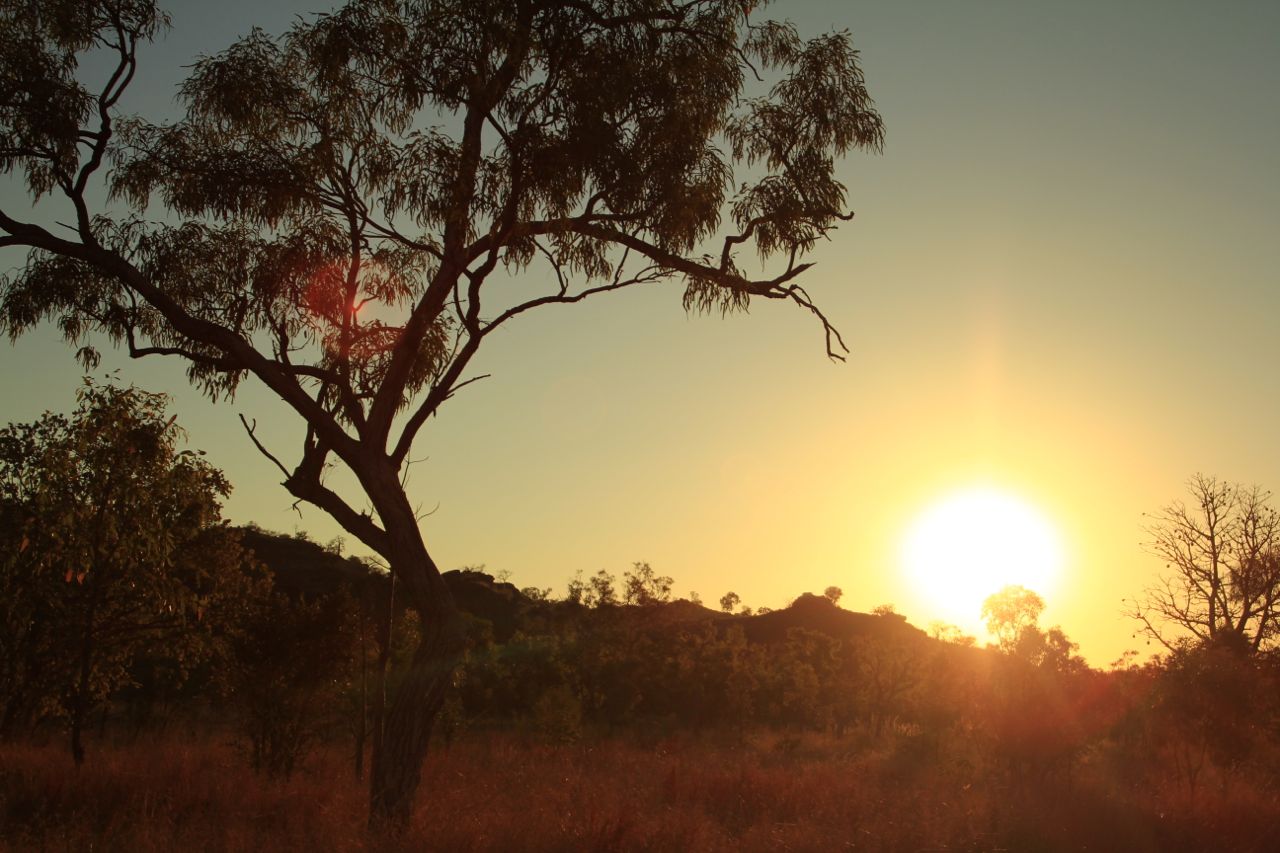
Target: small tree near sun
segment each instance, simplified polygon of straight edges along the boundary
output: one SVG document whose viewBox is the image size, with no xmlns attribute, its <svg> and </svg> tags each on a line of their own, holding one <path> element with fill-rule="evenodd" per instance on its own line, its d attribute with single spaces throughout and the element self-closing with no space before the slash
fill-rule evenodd
<svg viewBox="0 0 1280 853">
<path fill-rule="evenodd" d="M 1036 593 L 1019 585 L 1010 585 L 991 595 L 983 603 L 981 613 L 989 633 L 996 637 L 1000 648 L 1006 651 L 1013 650 L 1025 628 L 1036 626 L 1045 606 L 1043 599 Z"/>
<path fill-rule="evenodd" d="M 840 587 L 832 585 L 827 587 L 824 591 L 823 595 L 834 604 L 838 604 L 838 602 L 844 593 Z"/>
</svg>

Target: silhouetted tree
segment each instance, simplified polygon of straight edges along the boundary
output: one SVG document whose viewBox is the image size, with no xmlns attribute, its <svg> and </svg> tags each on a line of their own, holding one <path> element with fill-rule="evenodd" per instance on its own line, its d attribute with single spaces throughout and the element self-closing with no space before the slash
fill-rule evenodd
<svg viewBox="0 0 1280 853">
<path fill-rule="evenodd" d="M 1070 640 L 1061 627 L 1054 626 L 1046 630 L 1041 630 L 1035 625 L 1028 625 L 1023 627 L 1011 650 L 1013 654 L 1038 667 L 1063 672 L 1078 671 L 1084 667 L 1084 663 L 1076 654 L 1078 644 Z"/>
<path fill-rule="evenodd" d="M 923 658 L 917 643 L 903 638 L 886 639 L 875 637 L 869 637 L 850 647 L 849 653 L 854 663 L 858 687 L 858 697 L 876 738 L 882 734 L 884 725 L 903 711 L 907 695 L 917 687 L 923 675 Z"/>
<path fill-rule="evenodd" d="M 1150 551 L 1165 563 L 1165 572 L 1156 585 L 1147 589 L 1142 599 L 1131 603 L 1131 616 L 1140 622 L 1142 631 L 1169 650 L 1178 650 L 1178 634 L 1189 634 L 1202 641 L 1216 641 L 1227 633 L 1238 636 L 1254 652 L 1275 640 L 1280 618 L 1280 518 L 1270 504 L 1271 494 L 1255 486 L 1247 487 L 1198 474 L 1188 482 L 1190 501 L 1175 501 L 1152 516 L 1148 527 Z"/>
<path fill-rule="evenodd" d="M 575 573 L 574 577 L 569 580 L 566 591 L 566 602 L 577 605 L 584 604 L 587 594 L 587 583 L 584 581 L 581 569 Z"/>
<path fill-rule="evenodd" d="M 82 733 L 89 712 L 129 680 L 134 659 L 156 647 L 163 647 L 179 678 L 207 648 L 203 627 L 223 598 L 244 592 L 237 581 L 244 558 L 236 534 L 220 522 L 220 501 L 231 489 L 222 474 L 195 452 L 178 449 L 181 432 L 165 414 L 163 395 L 88 383 L 79 392 L 79 406 L 71 418 L 46 413 L 39 421 L 0 429 L 0 500 L 9 539 L 18 539 L 14 553 L 2 563 L 5 619 L 0 627 L 0 657 L 4 658 L 5 726 L 41 710 L 30 703 L 48 703 L 48 690 L 55 690 L 70 729 L 71 752 L 77 764 L 85 760 Z"/>
<path fill-rule="evenodd" d="M 1263 763 L 1272 764 L 1271 754 L 1260 750 L 1274 702 L 1277 683 L 1267 675 L 1245 641 L 1238 634 L 1226 633 L 1211 641 L 1182 642 L 1165 659 L 1157 674 L 1146 724 L 1150 731 L 1149 745 L 1173 767 L 1175 773 L 1194 796 L 1204 769 L 1210 764 L 1229 771 L 1235 770 L 1251 755 L 1259 752 Z"/>
<path fill-rule="evenodd" d="M 976 642 L 976 637 L 965 635 L 961 628 L 953 624 L 947 623 L 940 620 L 936 620 L 930 623 L 929 630 L 930 636 L 942 642 L 965 646 L 973 646 Z"/>
<path fill-rule="evenodd" d="M 1045 606 L 1043 599 L 1036 593 L 1019 585 L 1009 585 L 984 600 L 981 613 L 990 634 L 996 637 L 1001 648 L 1007 651 L 1012 651 L 1026 627 L 1034 628 Z"/>
<path fill-rule="evenodd" d="M 844 593 L 840 587 L 832 585 L 827 587 L 824 591 L 823 595 L 834 604 L 838 602 Z"/>
<path fill-rule="evenodd" d="M 805 255 L 849 216 L 834 160 L 854 148 L 880 148 L 883 132 L 847 32 L 802 40 L 792 26 L 764 20 L 744 0 L 442 0 L 352 0 L 334 13 L 299 21 L 278 40 L 256 30 L 219 54 L 197 60 L 181 90 L 184 117 L 163 127 L 118 115 L 117 106 L 137 70 L 139 49 L 167 25 L 152 0 L 0 3 L 0 172 L 18 176 L 47 217 L 19 205 L 0 209 L 0 246 L 29 251 L 24 267 L 4 279 L 0 323 L 15 336 L 52 317 L 86 362 L 97 360 L 87 335 L 98 332 L 136 356 L 185 359 L 192 381 L 213 397 L 229 395 L 249 376 L 275 394 L 307 427 L 294 464 L 260 444 L 293 495 L 326 511 L 353 537 L 385 560 L 422 620 L 422 646 L 396 694 L 372 768 L 371 818 L 407 822 L 432 726 L 465 641 L 459 612 L 427 547 L 400 477 L 415 439 L 429 418 L 468 382 L 467 371 L 485 338 L 535 308 L 573 303 L 604 292 L 676 281 L 688 310 L 740 310 L 761 298 L 793 303 L 819 320 L 831 358 L 846 351 L 841 338 L 800 284 Z M 551 288 L 539 293 L 507 285 L 537 262 L 551 271 Z M 345 496 L 324 477 L 334 464 L 349 468 L 360 493 Z M 118 206 L 102 209 L 97 185 L 109 164 L 107 190 Z M 41 223 L 59 216 L 71 227 L 52 231 Z M 747 95 L 747 80 L 774 78 Z M 165 213 L 142 217 L 153 200 Z M 105 81 L 84 82 L 100 68 Z"/>
<path fill-rule="evenodd" d="M 635 562 L 632 571 L 624 573 L 624 602 L 633 605 L 650 605 L 669 601 L 673 582 L 671 577 L 657 575 L 647 562 Z"/>
<path fill-rule="evenodd" d="M 586 594 L 583 600 L 588 606 L 597 607 L 612 605 L 617 603 L 616 586 L 616 577 L 602 568 L 588 580 Z"/>
<path fill-rule="evenodd" d="M 720 609 L 726 613 L 732 613 L 735 607 L 739 605 L 741 600 L 736 592 L 730 591 L 721 597 L 719 601 Z"/>
<path fill-rule="evenodd" d="M 68 660 L 59 646 L 65 639 L 64 629 L 57 622 L 64 582 L 42 554 L 31 548 L 30 532 L 34 521 L 33 515 L 14 494 L 12 469 L 8 462 L 0 462 L 4 466 L 2 496 L 0 500 L 0 736 L 6 739 L 33 726 L 38 720 L 58 712 L 58 686 Z M 0 458 L 9 459 L 13 436 L 11 427 L 0 435 Z M 27 458 L 25 451 L 19 450 L 14 461 L 21 463 Z"/>
</svg>

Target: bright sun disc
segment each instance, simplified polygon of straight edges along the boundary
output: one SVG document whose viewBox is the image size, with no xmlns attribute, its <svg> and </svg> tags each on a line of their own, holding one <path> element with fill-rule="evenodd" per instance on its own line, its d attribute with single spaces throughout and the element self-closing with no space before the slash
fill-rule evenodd
<svg viewBox="0 0 1280 853">
<path fill-rule="evenodd" d="M 916 592 L 932 603 L 940 615 L 969 629 L 978 626 L 982 602 L 991 594 L 1011 584 L 1022 585 L 1044 596 L 1050 593 L 1064 562 L 1062 543 L 1055 529 L 1043 515 L 1026 502 L 1010 494 L 991 488 L 976 488 L 950 495 L 927 509 L 910 525 L 903 543 L 902 564 Z"/>
</svg>

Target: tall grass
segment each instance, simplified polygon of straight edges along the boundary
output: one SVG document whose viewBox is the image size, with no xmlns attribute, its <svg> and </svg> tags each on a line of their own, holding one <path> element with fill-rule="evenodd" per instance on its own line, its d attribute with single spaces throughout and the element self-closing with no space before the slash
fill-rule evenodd
<svg viewBox="0 0 1280 853">
<path fill-rule="evenodd" d="M 496 734 L 471 736 L 429 756 L 419 808 L 407 833 L 398 839 L 372 837 L 365 831 L 365 790 L 351 775 L 349 756 L 339 747 L 323 750 L 287 783 L 254 776 L 235 747 L 211 737 L 190 744 L 175 740 L 127 746 L 99 745 L 78 773 L 59 746 L 0 745 L 0 850 L 222 851 L 226 850 L 661 851 L 871 850 L 875 851 L 1270 850 L 1280 831 L 1280 803 L 1274 793 L 1222 774 L 1192 796 L 1175 784 L 1140 787 L 1115 782 L 1101 763 L 1085 764 L 1068 778 L 1021 778 L 976 766 L 964 757 L 919 750 L 903 737 L 867 749 L 847 739 L 759 737 L 744 745 L 680 738 L 641 744 L 618 739 L 561 746 Z"/>
</svg>

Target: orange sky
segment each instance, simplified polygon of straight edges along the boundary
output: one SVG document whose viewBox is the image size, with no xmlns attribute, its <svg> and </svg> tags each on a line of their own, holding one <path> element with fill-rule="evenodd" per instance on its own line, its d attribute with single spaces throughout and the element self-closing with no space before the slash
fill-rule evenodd
<svg viewBox="0 0 1280 853">
<path fill-rule="evenodd" d="M 428 545 L 445 566 L 482 563 L 521 584 L 562 588 L 574 571 L 622 570 L 642 559 L 710 602 L 732 588 L 750 605 L 780 606 L 801 592 L 838 584 L 855 610 L 890 602 L 921 627 L 937 615 L 900 570 L 901 538 L 914 517 L 944 493 L 973 484 L 996 485 L 1034 504 L 1060 528 L 1068 555 L 1043 621 L 1060 624 L 1097 666 L 1141 645 L 1121 608 L 1160 568 L 1141 548 L 1143 514 L 1181 495 L 1183 481 L 1198 471 L 1266 486 L 1280 484 L 1280 452 L 1271 439 L 1280 411 L 1276 387 L 1280 196 L 1280 8 L 1273 4 L 1107 3 L 912 3 L 804 3 L 771 6 L 808 33 L 851 28 L 888 131 L 884 156 L 854 156 L 841 167 L 857 217 L 817 251 L 806 286 L 842 330 L 853 351 L 846 365 L 829 364 L 812 318 L 772 303 L 731 319 L 685 316 L 677 287 L 615 296 L 530 318 L 492 341 L 475 368 L 494 377 L 463 391 L 422 435 L 410 488 L 425 510 Z M 211 406 L 185 387 L 179 365 L 136 365 L 109 354 L 103 365 L 148 388 L 177 393 L 179 420 L 237 486 L 229 517 L 327 540 L 337 529 L 315 510 L 297 517 L 273 467 L 254 454 L 235 417 L 242 412 L 263 424 L 260 436 L 284 454 L 300 430 L 266 395 L 247 387 L 232 405 Z M 177 2 L 172 34 L 144 64 L 132 106 L 155 117 L 168 109 L 180 66 L 258 24 L 274 31 L 309 3 L 240 3 L 225 11 Z M 71 407 L 79 372 L 52 330 L 24 338 L 0 362 L 0 418 L 16 421 Z"/>
</svg>

